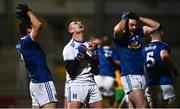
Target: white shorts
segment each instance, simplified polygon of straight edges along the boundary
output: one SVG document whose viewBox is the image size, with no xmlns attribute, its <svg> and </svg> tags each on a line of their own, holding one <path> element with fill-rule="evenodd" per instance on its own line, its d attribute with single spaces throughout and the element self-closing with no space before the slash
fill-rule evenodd
<svg viewBox="0 0 180 109">
<path fill-rule="evenodd" d="M 102 100 L 102 97 L 100 93 L 98 87 L 97 89 L 97 85 L 75 85 L 71 86 L 68 86 L 67 90 L 68 94 L 66 95 L 68 95 L 67 100 L 69 102 L 74 101 L 78 101 L 82 103 L 90 103 L 88 104 L 92 103 Z"/>
<path fill-rule="evenodd" d="M 32 105 L 34 106 L 38 106 L 40 107 L 48 103 L 55 102 L 57 102 L 58 101 L 57 96 L 56 90 L 52 81 L 48 81 L 50 82 L 40 83 L 34 83 L 30 82 L 30 93 L 32 100 Z"/>
<path fill-rule="evenodd" d="M 144 75 L 129 75 L 125 76 L 122 76 L 121 79 L 123 88 L 126 94 L 129 94 L 129 92 L 134 91 L 132 90 L 143 89 L 144 91 L 145 87 L 145 79 Z"/>
<path fill-rule="evenodd" d="M 115 83 L 114 85 L 115 81 L 115 79 L 114 78 L 109 76 L 105 76 L 97 75 L 98 76 L 94 76 L 95 81 L 97 85 L 97 86 L 99 89 L 102 95 L 107 96 L 112 96 L 114 94 L 114 90 L 115 86 L 114 87 Z"/>
<path fill-rule="evenodd" d="M 161 102 L 165 100 L 167 100 L 171 98 L 175 97 L 175 92 L 173 86 L 174 85 L 156 85 L 152 86 L 148 86 L 146 89 L 146 94 L 145 92 L 147 99 L 147 101 L 150 102 L 159 102 L 157 101 Z"/>
</svg>

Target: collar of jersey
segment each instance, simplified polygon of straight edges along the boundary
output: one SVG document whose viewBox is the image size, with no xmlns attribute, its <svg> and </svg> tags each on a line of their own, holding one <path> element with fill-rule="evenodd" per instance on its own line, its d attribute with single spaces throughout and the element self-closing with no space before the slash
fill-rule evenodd
<svg viewBox="0 0 180 109">
<path fill-rule="evenodd" d="M 80 41 L 78 41 L 74 39 L 72 40 L 79 43 L 84 43 L 85 41 L 86 40 Z"/>
<path fill-rule="evenodd" d="M 22 36 L 21 39 L 25 39 L 27 37 L 31 35 L 29 34 Z"/>
<path fill-rule="evenodd" d="M 153 40 L 150 42 L 161 42 L 161 40 Z"/>
</svg>

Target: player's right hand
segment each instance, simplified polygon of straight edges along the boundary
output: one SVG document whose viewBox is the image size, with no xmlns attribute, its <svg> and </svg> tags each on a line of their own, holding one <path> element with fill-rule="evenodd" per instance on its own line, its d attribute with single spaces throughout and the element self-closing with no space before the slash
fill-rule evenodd
<svg viewBox="0 0 180 109">
<path fill-rule="evenodd" d="M 81 44 L 80 46 L 79 44 L 77 56 L 75 58 L 80 61 L 82 61 L 84 59 L 84 55 L 85 55 L 87 51 L 87 47 L 85 45 Z"/>
<path fill-rule="evenodd" d="M 16 12 L 16 14 L 22 17 L 22 16 L 26 16 L 29 11 L 31 10 L 27 5 L 27 4 L 20 3 L 19 5 L 18 3 L 16 9 L 19 9 L 21 11 Z"/>
<path fill-rule="evenodd" d="M 130 12 L 128 11 L 124 11 L 122 15 L 121 19 L 128 19 L 128 16 Z"/>
</svg>

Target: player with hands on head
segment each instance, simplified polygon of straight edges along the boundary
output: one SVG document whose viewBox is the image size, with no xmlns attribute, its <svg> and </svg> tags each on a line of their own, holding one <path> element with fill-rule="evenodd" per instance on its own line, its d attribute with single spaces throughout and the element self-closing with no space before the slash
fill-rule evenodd
<svg viewBox="0 0 180 109">
<path fill-rule="evenodd" d="M 115 26 L 114 29 L 114 36 L 113 36 L 115 44 L 115 48 L 117 52 L 119 59 L 121 63 L 120 65 L 121 71 L 121 78 L 123 87 L 126 94 L 128 94 L 129 102 L 129 107 L 143 108 L 147 107 L 145 98 L 144 93 L 145 83 L 145 79 L 143 71 L 143 67 L 142 48 L 143 44 L 142 39 L 142 37 L 149 34 L 157 29 L 160 25 L 158 22 L 151 19 L 140 16 L 133 12 L 125 11 L 127 12 L 123 12 L 121 19 Z M 138 26 L 138 22 L 140 22 L 144 24 L 143 26 L 139 27 Z"/>
<path fill-rule="evenodd" d="M 50 71 L 48 67 L 46 62 L 46 58 L 44 53 L 40 46 L 36 40 L 37 39 L 39 35 L 38 34 L 42 26 L 42 22 L 39 19 L 26 4 L 20 3 L 22 4 L 17 4 L 17 7 L 16 7 L 18 11 L 16 14 L 18 19 L 19 19 L 19 29 L 22 37 L 17 43 L 16 48 L 20 54 L 23 61 L 29 73 L 31 81 L 30 82 L 30 93 L 32 100 L 32 108 L 56 108 L 57 101 L 58 103 L 56 90 L 54 84 L 52 80 L 52 76 Z"/>
</svg>

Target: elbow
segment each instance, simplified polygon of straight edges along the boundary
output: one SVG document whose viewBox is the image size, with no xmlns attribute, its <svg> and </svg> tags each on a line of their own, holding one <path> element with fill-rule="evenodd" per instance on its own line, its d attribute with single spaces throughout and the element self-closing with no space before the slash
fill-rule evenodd
<svg viewBox="0 0 180 109">
<path fill-rule="evenodd" d="M 41 22 L 37 22 L 35 26 L 34 24 L 34 29 L 39 30 L 41 29 L 43 24 Z"/>
<path fill-rule="evenodd" d="M 43 26 L 42 22 L 38 22 L 37 25 L 38 28 L 41 28 Z"/>
<path fill-rule="evenodd" d="M 150 32 L 153 32 L 159 29 L 161 25 L 158 23 L 152 27 L 152 31 Z"/>
<path fill-rule="evenodd" d="M 117 26 L 115 26 L 114 29 L 114 33 L 118 32 L 117 31 Z"/>
<path fill-rule="evenodd" d="M 160 23 L 157 23 L 156 28 L 157 29 L 161 26 Z"/>
<path fill-rule="evenodd" d="M 122 32 L 123 28 L 122 30 L 121 28 L 116 26 L 114 29 L 114 34 L 115 36 L 119 36 Z"/>
<path fill-rule="evenodd" d="M 126 24 L 126 20 L 123 20 L 119 22 L 114 28 L 114 34 L 117 35 L 121 34 L 125 28 Z"/>
<path fill-rule="evenodd" d="M 40 21 L 38 25 L 41 27 L 42 27 L 43 23 L 42 25 L 42 21 L 41 23 Z"/>
<path fill-rule="evenodd" d="M 119 29 L 116 25 L 114 28 L 114 34 L 115 36 L 119 34 Z"/>
<path fill-rule="evenodd" d="M 154 27 L 154 30 L 156 30 L 161 26 L 159 22 L 158 21 Z"/>
</svg>

